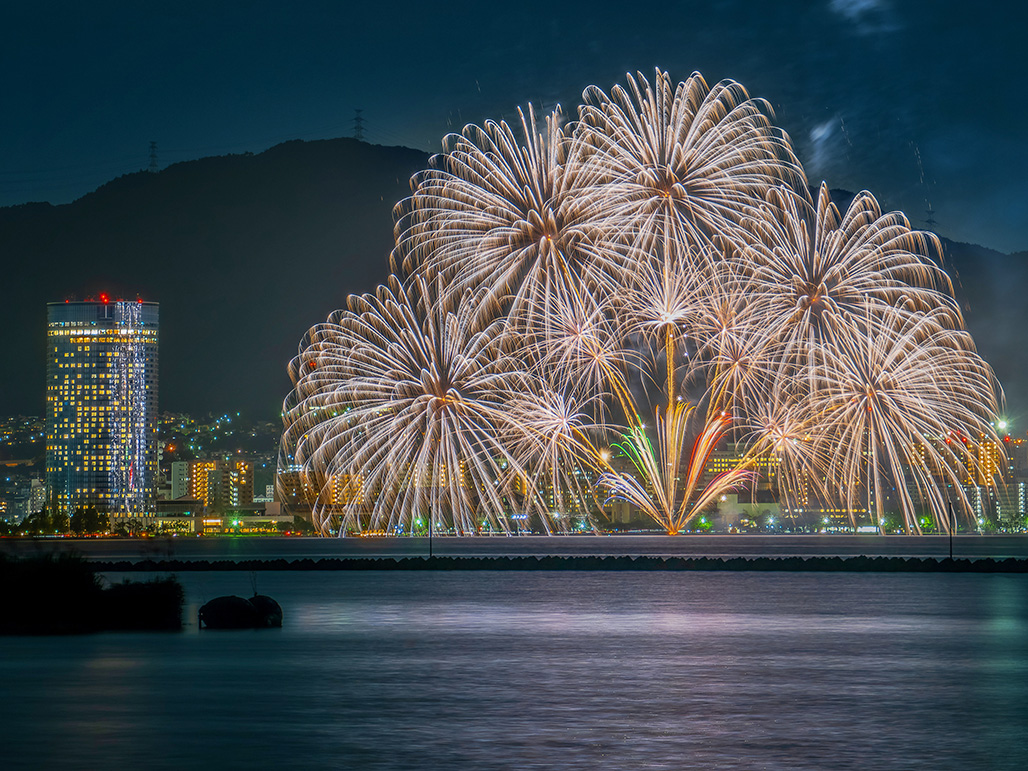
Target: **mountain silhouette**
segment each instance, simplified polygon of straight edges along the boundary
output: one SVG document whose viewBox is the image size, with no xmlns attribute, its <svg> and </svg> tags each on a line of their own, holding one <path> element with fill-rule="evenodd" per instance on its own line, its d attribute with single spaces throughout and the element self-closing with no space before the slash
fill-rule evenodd
<svg viewBox="0 0 1028 771">
<path fill-rule="evenodd" d="M 349 139 L 285 142 L 262 153 L 212 157 L 176 164 L 155 174 L 144 171 L 123 176 L 68 205 L 34 203 L 0 209 L 0 256 L 6 268 L 6 293 L 0 308 L 6 363 L 0 370 L 0 413 L 43 414 L 46 303 L 99 295 L 160 301 L 160 409 L 195 413 L 241 411 L 259 419 L 276 417 L 290 385 L 285 368 L 305 330 L 345 304 L 347 294 L 370 292 L 387 277 L 394 203 L 410 193 L 409 178 L 428 164 L 427 154 L 406 148 L 375 146 Z M 1020 293 L 1028 284 L 1028 253 L 1009 254 L 944 239 L 943 265 L 950 273 L 969 328 L 983 356 L 993 365 L 1006 391 L 1012 417 L 1028 412 L 1028 364 L 1018 345 L 1028 318 Z M 854 194 L 833 189 L 832 196 L 843 208 Z"/>
<path fill-rule="evenodd" d="M 1028 359 L 1024 352 L 1025 332 L 1028 328 L 1028 306 L 1025 302 L 1025 293 L 1028 288 L 1028 251 L 1006 254 L 981 246 L 942 239 L 944 250 L 943 266 L 950 275 L 969 330 L 974 338 L 978 351 L 993 367 L 1005 392 L 1008 416 L 1019 434 L 1028 428 Z"/>
<path fill-rule="evenodd" d="M 409 190 L 410 176 L 427 165 L 428 155 L 418 150 L 370 145 L 350 139 L 282 143 L 262 153 L 213 157 L 176 164 L 157 173 L 141 172 L 126 175 L 67 205 L 30 204 L 0 209 L 0 253 L 7 269 L 7 297 L 0 307 L 7 363 L 0 378 L 0 413 L 43 414 L 44 352 L 46 303 L 101 294 L 160 302 L 160 410 L 199 412 L 243 411 L 257 418 L 277 416 L 289 385 L 286 367 L 306 329 L 346 303 L 347 294 L 372 291 L 388 275 L 388 255 L 392 245 L 392 208 Z"/>
</svg>

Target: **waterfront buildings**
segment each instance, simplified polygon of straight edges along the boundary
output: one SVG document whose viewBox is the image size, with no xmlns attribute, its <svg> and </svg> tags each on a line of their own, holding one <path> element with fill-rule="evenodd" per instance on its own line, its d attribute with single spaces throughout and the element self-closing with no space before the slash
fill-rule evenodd
<svg viewBox="0 0 1028 771">
<path fill-rule="evenodd" d="M 77 302 L 51 303 L 47 307 L 46 436 L 46 497 L 50 510 L 70 515 L 79 506 L 92 506 L 117 518 L 150 518 L 155 510 L 157 463 L 158 337 L 159 325 L 158 303 L 150 302 L 113 300 L 102 294 L 100 299 Z"/>
<path fill-rule="evenodd" d="M 171 464 L 172 473 L 171 494 L 172 500 L 184 498 L 200 501 L 212 512 L 237 511 L 252 507 L 254 502 L 253 485 L 254 463 L 249 460 L 232 458 L 228 460 L 216 459 L 201 459 L 186 461 L 176 461 Z"/>
<path fill-rule="evenodd" d="M 271 485 L 265 485 L 265 495 L 254 497 L 254 474 L 259 462 L 249 459 L 228 457 L 176 461 L 171 464 L 171 498 L 158 503 L 159 518 L 158 524 L 166 529 L 199 534 L 250 533 L 280 532 L 292 524 L 292 514 L 282 514 L 280 505 L 267 494 Z"/>
</svg>

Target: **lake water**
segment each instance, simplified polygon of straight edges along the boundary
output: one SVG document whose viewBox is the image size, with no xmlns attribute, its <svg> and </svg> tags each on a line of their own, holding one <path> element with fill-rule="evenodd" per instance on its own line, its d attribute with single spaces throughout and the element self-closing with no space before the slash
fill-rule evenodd
<svg viewBox="0 0 1028 771">
<path fill-rule="evenodd" d="M 1025 769 L 1028 758 L 1028 576 L 825 573 L 373 572 L 269 572 L 256 575 L 259 590 L 277 598 L 286 610 L 283 630 L 201 633 L 195 626 L 196 608 L 214 595 L 251 593 L 249 573 L 184 573 L 190 626 L 182 634 L 108 634 L 63 638 L 0 638 L 0 724 L 2 768 L 128 768 L 575 769 Z"/>
</svg>

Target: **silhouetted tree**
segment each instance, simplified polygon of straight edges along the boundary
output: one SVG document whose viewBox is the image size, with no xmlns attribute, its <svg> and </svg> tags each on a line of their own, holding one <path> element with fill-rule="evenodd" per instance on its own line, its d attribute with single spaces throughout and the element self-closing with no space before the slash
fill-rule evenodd
<svg viewBox="0 0 1028 771">
<path fill-rule="evenodd" d="M 113 530 L 114 534 L 122 536 L 137 536 L 148 532 L 152 533 L 156 528 L 152 525 L 148 526 L 141 520 L 137 518 L 128 518 L 130 519 L 120 521 Z"/>
<path fill-rule="evenodd" d="M 47 508 L 44 507 L 41 511 L 31 514 L 24 519 L 19 529 L 20 531 L 30 535 L 53 534 L 54 530 L 52 519 Z"/>
<path fill-rule="evenodd" d="M 107 532 L 110 528 L 110 516 L 104 512 L 98 512 L 95 507 L 80 507 L 72 514 L 70 525 L 72 532 L 79 535 Z"/>
<path fill-rule="evenodd" d="M 50 522 L 54 533 L 65 533 L 69 532 L 70 522 L 68 515 L 65 513 L 57 511 L 53 513 L 50 518 Z"/>
<path fill-rule="evenodd" d="M 289 531 L 301 533 L 306 535 L 310 534 L 314 534 L 314 527 L 309 521 L 299 516 L 294 516 L 293 524 L 279 523 L 277 527 L 280 532 Z"/>
</svg>

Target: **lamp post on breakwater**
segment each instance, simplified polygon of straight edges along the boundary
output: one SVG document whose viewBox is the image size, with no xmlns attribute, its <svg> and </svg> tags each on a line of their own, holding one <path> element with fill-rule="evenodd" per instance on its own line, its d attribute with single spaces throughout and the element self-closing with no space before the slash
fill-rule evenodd
<svg viewBox="0 0 1028 771">
<path fill-rule="evenodd" d="M 956 526 L 956 520 L 955 513 L 953 508 L 952 499 L 948 499 L 949 525 L 948 529 L 949 533 L 949 559 L 953 560 L 953 532 Z"/>
</svg>

